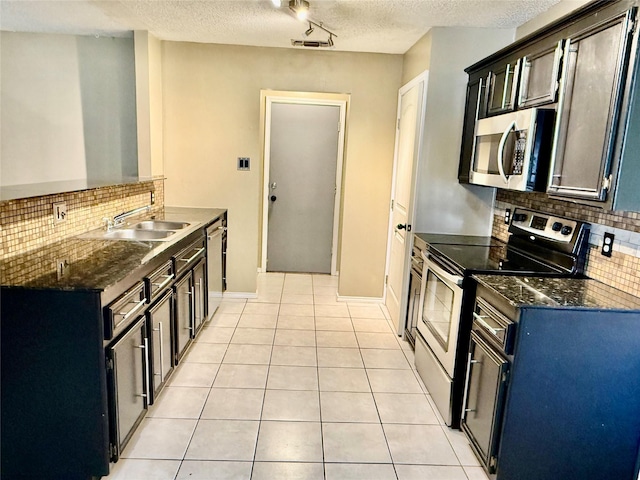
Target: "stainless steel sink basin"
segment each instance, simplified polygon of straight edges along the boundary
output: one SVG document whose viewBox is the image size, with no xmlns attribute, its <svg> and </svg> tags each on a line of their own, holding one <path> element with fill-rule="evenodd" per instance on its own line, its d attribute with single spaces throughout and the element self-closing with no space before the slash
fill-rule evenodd
<svg viewBox="0 0 640 480">
<path fill-rule="evenodd" d="M 183 222 L 176 222 L 157 220 L 149 220 L 136 223 L 132 228 L 139 230 L 154 231 L 179 230 L 187 227 L 191 224 Z"/>
<path fill-rule="evenodd" d="M 143 241 L 163 240 L 176 233 L 170 230 L 155 230 L 121 229 L 119 230 L 115 230 L 103 234 L 101 238 L 108 239 L 140 240 Z"/>
</svg>

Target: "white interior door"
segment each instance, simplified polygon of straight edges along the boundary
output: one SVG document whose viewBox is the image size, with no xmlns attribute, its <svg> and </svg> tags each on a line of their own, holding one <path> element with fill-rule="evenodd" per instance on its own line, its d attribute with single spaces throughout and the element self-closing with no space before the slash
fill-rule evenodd
<svg viewBox="0 0 640 480">
<path fill-rule="evenodd" d="M 410 272 L 411 228 L 413 220 L 415 181 L 424 123 L 424 113 L 427 77 L 427 71 L 400 89 L 394 165 L 394 171 L 387 260 L 387 280 L 385 302 L 393 321 L 398 327 L 398 335 L 404 330 L 404 319 L 406 315 L 408 281 Z"/>
<path fill-rule="evenodd" d="M 283 103 L 272 103 L 270 120 L 268 189 L 266 202 L 268 203 L 267 271 L 294 272 L 332 273 L 332 256 L 334 232 L 334 213 L 337 188 L 336 181 L 339 147 L 341 116 L 341 106 L 330 105 Z"/>
</svg>

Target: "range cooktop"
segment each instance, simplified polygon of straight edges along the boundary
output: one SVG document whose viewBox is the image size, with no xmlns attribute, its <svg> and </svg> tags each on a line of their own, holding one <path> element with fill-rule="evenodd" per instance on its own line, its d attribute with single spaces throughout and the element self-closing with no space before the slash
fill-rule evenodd
<svg viewBox="0 0 640 480">
<path fill-rule="evenodd" d="M 489 237 L 454 236 L 450 240 L 447 235 L 428 235 L 429 256 L 452 269 L 464 274 L 482 273 L 520 274 L 562 276 L 580 274 L 588 242 L 589 226 L 585 223 L 534 211 L 519 208 L 514 211 L 509 229 L 510 235 L 508 243 Z"/>
<path fill-rule="evenodd" d="M 429 246 L 429 252 L 437 258 L 445 257 L 450 262 L 459 270 L 468 273 L 501 273 L 538 274 L 559 274 L 563 273 L 562 269 L 543 263 L 533 258 L 508 247 L 506 244 L 489 246 L 467 245 L 452 245 L 434 244 Z"/>
</svg>

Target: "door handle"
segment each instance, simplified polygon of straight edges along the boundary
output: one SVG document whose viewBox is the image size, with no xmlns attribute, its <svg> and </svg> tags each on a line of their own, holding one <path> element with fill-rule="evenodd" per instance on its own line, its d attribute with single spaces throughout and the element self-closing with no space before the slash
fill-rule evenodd
<svg viewBox="0 0 640 480">
<path fill-rule="evenodd" d="M 397 231 L 398 230 L 406 229 L 407 232 L 411 232 L 411 225 L 407 224 L 398 224 L 396 227 Z"/>
<path fill-rule="evenodd" d="M 507 185 L 509 181 L 504 169 L 504 150 L 507 138 L 512 129 L 516 129 L 516 122 L 515 120 L 510 123 L 508 128 L 503 132 L 498 148 L 498 157 L 497 162 L 500 175 L 504 181 Z"/>
<path fill-rule="evenodd" d="M 271 195 L 270 197 L 270 201 L 273 202 L 275 202 L 277 198 L 275 195 Z"/>
</svg>

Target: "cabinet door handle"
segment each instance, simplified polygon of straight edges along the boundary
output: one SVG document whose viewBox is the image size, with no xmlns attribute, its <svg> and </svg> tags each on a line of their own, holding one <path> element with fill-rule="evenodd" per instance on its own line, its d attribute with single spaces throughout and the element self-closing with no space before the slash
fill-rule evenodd
<svg viewBox="0 0 640 480">
<path fill-rule="evenodd" d="M 128 302 L 131 303 L 136 303 L 136 305 L 131 309 L 127 312 L 120 312 L 117 314 L 123 316 L 122 321 L 121 323 L 127 320 L 137 312 L 141 307 L 145 305 L 146 301 L 146 297 L 138 302 Z"/>
<path fill-rule="evenodd" d="M 201 311 L 199 313 L 199 320 L 204 320 L 204 313 L 203 309 L 204 303 L 204 299 L 202 289 L 202 282 L 203 281 L 199 280 L 195 283 L 198 288 L 198 301 L 196 305 L 198 306 Z"/>
<path fill-rule="evenodd" d="M 141 397 L 147 399 L 148 404 L 149 392 L 149 367 L 148 344 L 148 338 L 144 337 L 142 345 L 135 345 L 134 348 L 140 349 L 144 351 L 144 367 L 143 369 L 144 381 L 145 379 L 143 388 L 146 390 L 146 393 L 142 393 L 135 396 Z"/>
<path fill-rule="evenodd" d="M 475 312 L 473 312 L 473 316 L 475 320 L 492 334 L 492 335 L 497 337 L 498 332 L 504 331 L 506 329 L 504 328 L 495 328 L 490 326 L 484 319 L 485 317 L 481 316 Z"/>
<path fill-rule="evenodd" d="M 469 389 L 470 375 L 471 365 L 479 361 L 472 359 L 472 354 L 473 353 L 469 352 L 468 357 L 466 374 L 465 378 L 464 395 L 462 413 L 463 411 L 463 421 L 465 417 L 464 413 L 474 411 L 470 409 L 467 409 L 468 403 Z"/>
<path fill-rule="evenodd" d="M 150 371 L 149 352 L 149 342 L 148 337 L 145 336 L 144 341 L 145 363 L 145 367 L 143 371 L 145 377 L 146 395 L 147 405 L 149 404 L 150 394 L 150 377 L 151 369 Z"/>
<path fill-rule="evenodd" d="M 195 334 L 195 290 L 193 284 L 191 287 L 191 311 L 190 320 L 189 318 L 190 323 L 189 330 L 193 333 L 191 334 Z"/>
<path fill-rule="evenodd" d="M 153 286 L 157 287 L 158 290 L 162 290 L 165 286 L 169 284 L 175 276 L 174 274 L 173 274 L 161 276 L 166 278 L 166 280 L 160 283 L 152 283 Z"/>
<path fill-rule="evenodd" d="M 508 178 L 505 173 L 504 168 L 504 150 L 507 138 L 512 129 L 516 128 L 516 122 L 515 120 L 510 123 L 507 129 L 503 132 L 498 148 L 498 160 L 497 158 L 498 169 L 501 176 L 505 183 L 508 183 Z"/>
<path fill-rule="evenodd" d="M 197 252 L 187 259 L 181 258 L 178 260 L 180 261 L 188 263 L 192 261 L 196 258 L 203 252 L 205 251 L 205 248 L 203 247 L 199 249 L 198 248 Z"/>
<path fill-rule="evenodd" d="M 158 328 L 152 330 L 159 332 L 159 341 L 160 363 L 160 373 L 154 373 L 160 376 L 160 381 L 162 382 L 164 378 L 164 352 L 163 335 L 162 322 L 158 322 Z"/>
</svg>

